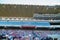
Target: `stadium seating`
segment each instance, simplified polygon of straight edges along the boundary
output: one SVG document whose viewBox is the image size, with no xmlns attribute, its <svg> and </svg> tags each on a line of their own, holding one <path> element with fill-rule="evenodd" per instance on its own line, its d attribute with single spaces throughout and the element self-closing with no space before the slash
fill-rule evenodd
<svg viewBox="0 0 60 40">
<path fill-rule="evenodd" d="M 35 30 L 37 31 L 33 30 L 35 31 L 31 30 L 11 30 L 1 29 L 0 32 L 1 30 L 0 35 L 0 36 L 5 37 L 7 37 L 11 40 L 11 39 L 20 40 L 49 40 L 47 39 L 52 40 L 54 39 L 52 38 L 47 36 L 50 35 L 56 34 L 60 35 L 60 31 L 39 31 Z"/>
<path fill-rule="evenodd" d="M 44 31 L 43 30 L 25 30 L 23 29 L 22 31 L 21 29 L 6 29 L 5 27 L 4 29 L 0 29 L 0 38 L 1 38 L 1 40 L 4 40 L 5 39 L 5 40 L 53 40 L 54 38 L 51 37 L 51 36 L 48 36 L 48 35 L 54 35 L 55 34 L 57 37 L 60 37 L 60 36 L 57 36 L 57 35 L 60 35 L 60 31 L 50 31 L 50 30 L 44 30 Z M 6 26 L 6 27 L 46 27 L 47 26 L 48 27 L 52 26 L 50 25 L 50 22 L 47 22 L 47 21 L 22 21 L 20 20 L 20 21 L 17 21 L 17 20 L 0 20 L 0 26 L 1 26 L 3 27 Z M 57 38 L 58 40 L 59 38 Z M 56 35 L 56 34 L 58 34 Z"/>
<path fill-rule="evenodd" d="M 55 20 L 60 20 L 60 15 L 59 17 L 60 14 L 42 14 L 36 13 L 38 14 L 34 14 L 33 17 L 35 19 L 46 20 L 52 20 L 50 19 Z"/>
</svg>

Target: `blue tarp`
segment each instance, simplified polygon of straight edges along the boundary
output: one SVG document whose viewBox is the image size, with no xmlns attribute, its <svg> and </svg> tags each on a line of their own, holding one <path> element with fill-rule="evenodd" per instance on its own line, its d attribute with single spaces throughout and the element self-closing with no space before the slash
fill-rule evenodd
<svg viewBox="0 0 60 40">
<path fill-rule="evenodd" d="M 17 26 L 15 25 L 20 26 L 25 26 L 23 25 L 27 26 L 25 25 L 30 26 L 50 26 L 50 23 L 49 22 L 45 22 L 37 21 L 0 21 L 0 26 Z"/>
</svg>

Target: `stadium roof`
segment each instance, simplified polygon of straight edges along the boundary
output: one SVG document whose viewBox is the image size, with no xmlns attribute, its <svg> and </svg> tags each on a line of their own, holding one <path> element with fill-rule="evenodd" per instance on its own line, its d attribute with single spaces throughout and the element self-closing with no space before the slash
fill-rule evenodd
<svg viewBox="0 0 60 40">
<path fill-rule="evenodd" d="M 21 5 L 19 4 L 26 5 L 50 5 L 51 6 L 56 5 L 60 5 L 60 0 L 0 0 L 0 3 L 3 4 L 14 4 Z"/>
</svg>

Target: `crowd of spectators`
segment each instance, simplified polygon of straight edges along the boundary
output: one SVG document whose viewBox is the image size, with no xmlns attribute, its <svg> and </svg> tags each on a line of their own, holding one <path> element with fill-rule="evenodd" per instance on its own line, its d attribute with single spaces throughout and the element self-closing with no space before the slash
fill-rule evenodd
<svg viewBox="0 0 60 40">
<path fill-rule="evenodd" d="M 52 38 L 48 37 L 48 35 L 57 34 L 59 34 L 60 36 L 60 31 L 41 31 L 35 30 L 37 31 L 31 30 L 7 30 L 3 29 L 1 30 L 0 31 L 0 38 L 6 37 L 7 38 L 10 40 L 49 40 L 47 39 L 51 40 L 49 39 L 54 40 Z"/>
</svg>

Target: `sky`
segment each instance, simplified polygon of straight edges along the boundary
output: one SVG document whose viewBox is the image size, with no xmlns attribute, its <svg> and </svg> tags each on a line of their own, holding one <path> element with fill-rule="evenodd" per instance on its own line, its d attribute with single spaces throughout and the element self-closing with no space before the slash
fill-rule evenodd
<svg viewBox="0 0 60 40">
<path fill-rule="evenodd" d="M 19 4 L 26 5 L 60 5 L 60 0 L 0 0 L 0 4 L 14 4 L 21 5 Z"/>
</svg>

